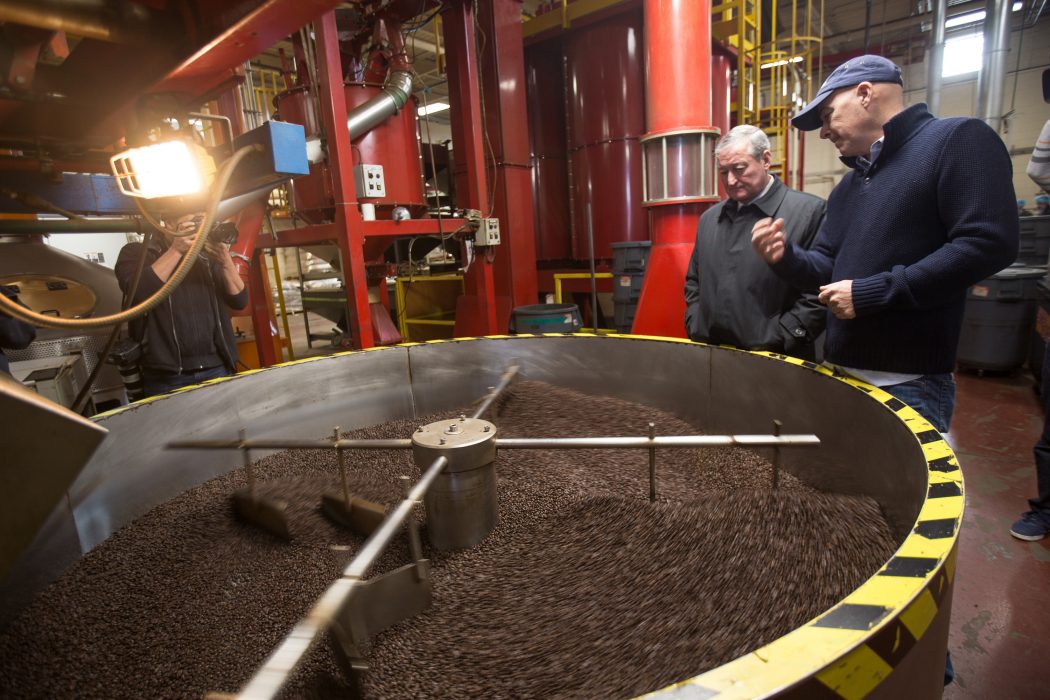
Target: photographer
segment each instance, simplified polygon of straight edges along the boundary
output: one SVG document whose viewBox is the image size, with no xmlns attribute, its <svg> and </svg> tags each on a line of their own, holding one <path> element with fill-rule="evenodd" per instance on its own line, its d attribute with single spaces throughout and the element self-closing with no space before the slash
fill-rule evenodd
<svg viewBox="0 0 1050 700">
<path fill-rule="evenodd" d="M 214 232 L 188 275 L 169 298 L 144 316 L 129 322 L 130 336 L 141 344 L 140 364 L 145 395 L 150 396 L 234 373 L 237 359 L 237 351 L 228 309 L 239 310 L 247 306 L 248 294 L 230 256 L 228 243 L 216 239 Z M 194 236 L 175 237 L 165 234 L 162 241 L 156 241 L 147 248 L 141 243 L 129 243 L 122 248 L 115 266 L 115 274 L 121 288 L 126 294 L 145 247 L 146 261 L 139 284 L 131 303 L 135 304 L 154 294 L 173 273 L 194 241 Z M 187 215 L 178 221 L 176 230 L 181 233 L 194 230 L 201 220 Z"/>
</svg>

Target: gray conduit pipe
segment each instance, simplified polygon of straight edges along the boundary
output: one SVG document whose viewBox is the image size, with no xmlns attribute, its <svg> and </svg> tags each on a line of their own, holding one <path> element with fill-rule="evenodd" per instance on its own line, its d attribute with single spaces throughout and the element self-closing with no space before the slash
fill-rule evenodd
<svg viewBox="0 0 1050 700">
<path fill-rule="evenodd" d="M 404 71 L 392 71 L 388 76 L 383 87 L 383 92 L 350 111 L 347 116 L 347 126 L 351 140 L 365 133 L 401 110 L 411 97 L 413 79 L 411 73 Z"/>
</svg>

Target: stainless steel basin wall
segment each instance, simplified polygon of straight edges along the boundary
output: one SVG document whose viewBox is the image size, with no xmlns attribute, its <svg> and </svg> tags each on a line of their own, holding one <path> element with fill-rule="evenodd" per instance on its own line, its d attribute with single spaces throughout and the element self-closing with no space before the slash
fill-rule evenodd
<svg viewBox="0 0 1050 700">
<path fill-rule="evenodd" d="M 840 379 L 795 360 L 674 340 L 568 335 L 470 339 L 391 347 L 308 360 L 233 377 L 120 409 L 97 419 L 111 432 L 1 589 L 0 625 L 6 624 L 34 594 L 117 529 L 182 492 L 241 465 L 235 451 L 185 452 L 164 449 L 169 440 L 234 439 L 242 427 L 250 437 L 323 438 L 338 424 L 345 430 L 467 405 L 484 394 L 510 362 L 520 363 L 523 378 L 549 382 L 589 393 L 618 397 L 671 411 L 709 433 L 770 433 L 773 419 L 782 420 L 784 433 L 816 433 L 823 442 L 817 449 L 782 450 L 782 467 L 821 489 L 871 495 L 881 504 L 903 548 L 879 575 L 826 614 L 765 648 L 687 682 L 712 697 L 811 696 L 816 684 L 841 696 L 881 695 L 901 682 L 911 697 L 939 697 L 937 658 L 943 663 L 958 525 L 962 510 L 962 480 L 955 457 L 935 432 L 911 410 L 875 389 Z M 906 631 L 910 651 L 888 661 L 871 645 L 876 637 Z"/>
</svg>

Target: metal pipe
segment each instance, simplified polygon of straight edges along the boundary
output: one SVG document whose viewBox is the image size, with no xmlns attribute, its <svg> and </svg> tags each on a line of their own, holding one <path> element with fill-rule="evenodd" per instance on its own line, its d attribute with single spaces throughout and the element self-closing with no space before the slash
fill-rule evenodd
<svg viewBox="0 0 1050 700">
<path fill-rule="evenodd" d="M 408 449 L 412 447 L 412 440 L 407 439 L 358 439 L 322 440 L 269 439 L 177 441 L 168 443 L 165 448 L 172 449 L 239 449 L 243 447 L 254 449 L 276 449 L 280 450 L 295 449 Z"/>
<path fill-rule="evenodd" d="M 655 438 L 655 425 L 652 421 L 648 423 L 650 445 L 649 452 L 649 468 L 650 490 L 649 498 L 650 502 L 655 502 L 656 498 L 656 460 L 655 462 L 656 450 L 653 442 Z"/>
<path fill-rule="evenodd" d="M 491 405 L 513 380 L 516 376 L 520 369 L 520 365 L 511 365 L 501 376 L 499 383 L 484 398 L 481 404 L 471 417 L 473 419 L 478 419 L 486 413 Z"/>
<path fill-rule="evenodd" d="M 401 502 L 388 515 L 343 572 L 342 576 L 329 587 L 303 620 L 297 624 L 236 697 L 240 700 L 271 700 L 276 697 L 301 661 L 328 629 L 346 604 L 354 588 L 361 583 L 369 568 L 383 551 L 448 462 L 443 455 L 435 460 Z"/>
<path fill-rule="evenodd" d="M 814 434 L 771 435 L 755 434 L 739 434 L 735 435 L 712 435 L 615 437 L 543 438 L 495 438 L 497 447 L 503 449 L 608 449 L 661 447 L 666 448 L 694 448 L 740 446 L 754 447 L 805 446 L 815 446 L 820 444 L 819 438 Z M 165 446 L 169 449 L 274 449 L 280 450 L 297 449 L 408 449 L 412 447 L 412 439 L 361 439 L 319 440 L 269 439 L 239 440 L 228 440 L 174 441 Z"/>
<path fill-rule="evenodd" d="M 593 207 L 588 205 L 587 212 L 588 253 L 590 272 L 591 302 L 591 312 L 593 329 L 596 334 L 598 333 L 598 313 L 596 283 L 596 269 L 594 245 L 593 224 Z"/>
<path fill-rule="evenodd" d="M 698 448 L 740 446 L 753 447 L 818 446 L 821 440 L 814 434 L 771 435 L 751 434 L 708 436 L 702 435 L 682 436 L 598 437 L 565 438 L 495 438 L 497 449 L 616 449 L 631 448 L 648 449 L 652 447 L 661 448 Z"/>
<path fill-rule="evenodd" d="M 385 81 L 382 93 L 356 107 L 347 114 L 347 126 L 352 140 L 365 133 L 391 116 L 398 113 L 408 102 L 411 96 L 413 79 L 411 73 L 404 71 L 392 71 Z"/>
<path fill-rule="evenodd" d="M 865 54 L 869 54 L 869 45 L 871 21 L 872 0 L 866 0 L 865 17 L 864 31 L 863 48 Z M 794 8 L 794 3 L 792 3 L 792 4 Z"/>
<path fill-rule="evenodd" d="M 943 60 L 945 37 L 945 24 L 947 8 L 947 0 L 935 0 L 934 15 L 931 38 L 927 61 L 927 103 L 929 111 L 936 116 L 940 111 L 940 103 L 942 83 Z"/>
<path fill-rule="evenodd" d="M 983 109 L 977 114 L 998 133 L 1002 120 L 1002 109 L 1003 93 L 1006 71 L 1006 60 L 1009 49 L 1009 43 L 1011 0 L 994 0 L 986 21 L 991 20 L 989 35 L 993 43 L 987 54 L 988 58 L 986 64 L 988 73 L 985 78 L 982 97 L 984 98 Z"/>
<path fill-rule="evenodd" d="M 53 31 L 60 31 L 87 38 L 116 43 L 143 45 L 156 43 L 158 39 L 158 30 L 162 25 L 159 14 L 139 3 L 115 0 L 4 0 L 0 4 L 0 22 L 25 25 Z"/>
</svg>

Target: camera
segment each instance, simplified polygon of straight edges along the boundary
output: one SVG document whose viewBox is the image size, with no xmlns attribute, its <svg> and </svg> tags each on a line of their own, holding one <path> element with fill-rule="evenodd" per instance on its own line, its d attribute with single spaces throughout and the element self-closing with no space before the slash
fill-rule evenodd
<svg viewBox="0 0 1050 700">
<path fill-rule="evenodd" d="M 209 239 L 213 242 L 231 245 L 236 242 L 238 235 L 238 231 L 235 224 L 228 222 L 224 222 L 216 225 L 212 228 L 209 234 Z"/>
</svg>

